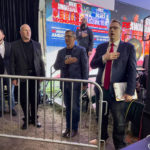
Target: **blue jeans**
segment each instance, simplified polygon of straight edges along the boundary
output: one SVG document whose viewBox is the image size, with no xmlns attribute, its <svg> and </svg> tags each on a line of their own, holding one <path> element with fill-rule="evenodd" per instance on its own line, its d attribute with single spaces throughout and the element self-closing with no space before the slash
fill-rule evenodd
<svg viewBox="0 0 150 150">
<path fill-rule="evenodd" d="M 9 79 L 4 78 L 3 81 L 3 91 L 1 91 L 2 90 L 1 85 L 1 80 L 0 78 L 0 111 L 2 111 L 2 93 L 3 95 L 3 108 L 4 112 L 6 108 L 5 107 L 5 103 L 4 88 L 5 84 L 7 86 L 7 90 L 8 96 L 7 98 L 9 107 L 10 110 L 10 106 L 12 110 L 13 108 L 14 110 L 15 105 L 14 90 L 15 86 L 13 85 L 12 84 L 11 91 L 11 100 L 10 97 L 10 92 Z M 10 100 L 11 101 L 11 107 L 10 105 Z"/>
<path fill-rule="evenodd" d="M 72 111 L 72 129 L 76 131 L 78 130 L 78 126 L 80 118 L 80 88 L 77 88 L 73 90 L 73 96 Z M 69 129 L 71 128 L 70 120 L 71 118 L 71 93 L 72 95 L 71 91 L 72 91 L 70 86 L 65 88 L 64 89 L 64 101 L 66 108 L 66 128 Z"/>
</svg>

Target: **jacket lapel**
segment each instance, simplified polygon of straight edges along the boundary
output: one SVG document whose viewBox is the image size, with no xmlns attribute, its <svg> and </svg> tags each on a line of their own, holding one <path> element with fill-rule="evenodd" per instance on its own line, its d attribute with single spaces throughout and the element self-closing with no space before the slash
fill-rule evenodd
<svg viewBox="0 0 150 150">
<path fill-rule="evenodd" d="M 33 63 L 34 61 L 34 66 L 35 66 L 38 55 L 38 53 L 37 48 L 36 48 L 33 40 L 31 39 L 32 44 L 33 48 L 33 59 L 34 57 L 33 61 L 34 59 Z M 36 66 L 35 69 L 36 71 Z"/>
<path fill-rule="evenodd" d="M 117 52 L 121 53 L 122 46 L 122 42 L 120 41 L 117 51 Z M 113 61 L 112 67 L 114 67 L 115 64 L 120 62 L 120 61 L 119 57 L 118 59 Z"/>
<path fill-rule="evenodd" d="M 108 42 L 104 45 L 103 49 L 104 47 L 104 55 L 106 53 L 109 45 L 109 42 Z"/>
<path fill-rule="evenodd" d="M 120 41 L 117 51 L 117 52 L 121 52 L 122 42 Z"/>
<path fill-rule="evenodd" d="M 74 45 L 74 46 L 71 53 L 73 57 L 73 53 L 74 55 L 76 51 L 75 48 L 76 50 L 76 45 Z M 75 52 L 74 53 L 74 51 L 75 51 Z"/>
<path fill-rule="evenodd" d="M 62 54 L 62 58 L 65 58 L 66 54 L 66 52 L 67 48 L 64 48 L 64 52 Z"/>
<path fill-rule="evenodd" d="M 9 55 L 8 49 L 9 51 L 8 47 L 9 48 L 6 42 L 4 42 L 5 50 L 4 59 L 8 57 L 7 56 Z"/>
<path fill-rule="evenodd" d="M 37 52 L 37 48 L 36 50 L 35 45 L 33 41 L 34 40 L 31 40 L 33 48 L 33 57 L 35 58 Z M 34 58 L 34 60 L 35 60 L 35 59 Z"/>
</svg>

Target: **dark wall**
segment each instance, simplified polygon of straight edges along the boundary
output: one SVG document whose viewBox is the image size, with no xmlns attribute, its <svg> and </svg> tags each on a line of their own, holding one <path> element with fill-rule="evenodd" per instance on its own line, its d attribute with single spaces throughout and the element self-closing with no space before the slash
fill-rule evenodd
<svg viewBox="0 0 150 150">
<path fill-rule="evenodd" d="M 117 19 L 121 21 L 121 22 L 126 21 L 126 22 L 133 21 L 134 21 L 135 14 L 136 15 L 138 15 L 138 20 L 136 21 L 140 23 L 141 21 L 142 23 L 142 20 L 146 17 L 150 15 L 150 10 L 149 10 L 142 8 L 138 7 L 128 4 L 123 3 L 118 1 L 115 1 L 115 9 L 116 10 L 112 11 L 111 12 L 112 19 Z"/>
<path fill-rule="evenodd" d="M 31 28 L 32 32 L 32 39 L 36 40 L 37 42 L 38 38 L 38 16 L 39 0 L 0 0 L 0 29 L 1 27 L 4 31 L 5 35 L 5 40 L 9 42 L 11 42 L 20 38 L 19 29 L 20 31 L 20 26 L 25 23 L 29 24 Z"/>
</svg>

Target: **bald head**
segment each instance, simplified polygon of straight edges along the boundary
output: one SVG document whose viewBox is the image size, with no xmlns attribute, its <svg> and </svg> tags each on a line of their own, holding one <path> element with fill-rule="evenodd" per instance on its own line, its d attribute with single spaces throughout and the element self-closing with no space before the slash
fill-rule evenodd
<svg viewBox="0 0 150 150">
<path fill-rule="evenodd" d="M 85 29 L 87 26 L 87 19 L 86 18 L 82 18 L 81 21 L 81 26 L 80 27 L 81 29 Z"/>
<path fill-rule="evenodd" d="M 85 17 L 81 19 L 81 23 L 87 24 L 87 19 Z"/>
<path fill-rule="evenodd" d="M 20 28 L 20 33 L 21 37 L 24 42 L 29 42 L 31 38 L 31 29 L 29 25 L 27 24 L 23 24 Z"/>
</svg>

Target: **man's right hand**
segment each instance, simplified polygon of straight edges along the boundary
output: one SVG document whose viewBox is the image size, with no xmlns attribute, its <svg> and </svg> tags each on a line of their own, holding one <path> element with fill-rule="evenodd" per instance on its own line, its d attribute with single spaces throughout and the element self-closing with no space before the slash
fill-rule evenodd
<svg viewBox="0 0 150 150">
<path fill-rule="evenodd" d="M 12 83 L 13 85 L 18 86 L 18 81 L 17 80 L 13 80 Z"/>
<path fill-rule="evenodd" d="M 86 33 L 82 32 L 82 37 L 87 37 L 89 35 Z"/>
<path fill-rule="evenodd" d="M 75 57 L 70 57 L 65 60 L 65 64 L 71 64 L 77 62 L 78 59 Z"/>
<path fill-rule="evenodd" d="M 120 55 L 120 53 L 118 52 L 114 52 L 110 53 L 107 51 L 104 55 L 104 59 L 105 61 L 118 59 L 118 58 Z"/>
</svg>

